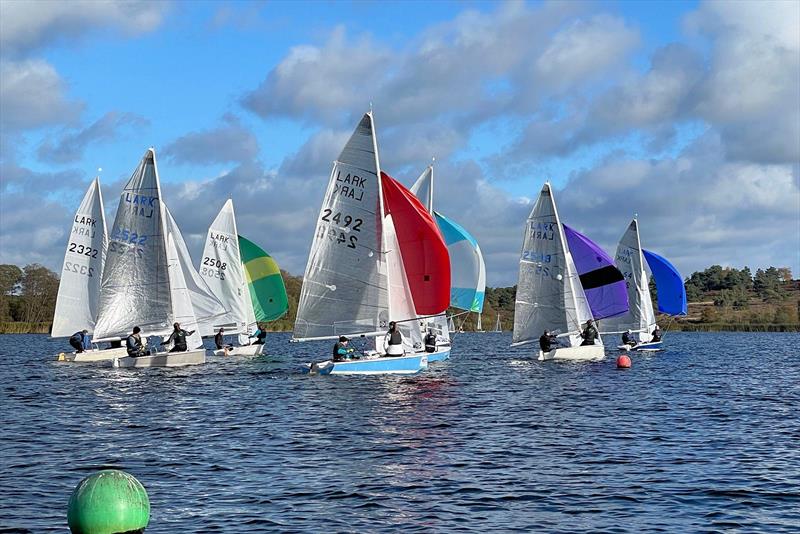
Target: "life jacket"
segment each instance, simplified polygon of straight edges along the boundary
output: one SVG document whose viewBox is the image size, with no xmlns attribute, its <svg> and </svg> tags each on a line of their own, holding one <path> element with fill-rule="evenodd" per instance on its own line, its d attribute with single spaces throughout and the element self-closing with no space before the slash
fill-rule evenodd
<svg viewBox="0 0 800 534">
<path fill-rule="evenodd" d="M 186 347 L 186 337 L 187 331 L 182 329 L 173 332 L 173 339 L 175 347 Z"/>
<path fill-rule="evenodd" d="M 68 340 L 78 342 L 82 344 L 83 342 L 83 333 L 81 332 L 75 332 Z"/>
<path fill-rule="evenodd" d="M 402 336 L 399 330 L 395 329 L 394 331 L 389 333 L 389 340 L 388 344 L 391 345 L 402 345 Z"/>
<path fill-rule="evenodd" d="M 339 349 L 343 348 L 340 342 L 336 342 L 333 348 L 333 352 L 332 359 L 334 361 L 339 361 L 343 360 L 343 356 L 339 353 Z"/>
</svg>

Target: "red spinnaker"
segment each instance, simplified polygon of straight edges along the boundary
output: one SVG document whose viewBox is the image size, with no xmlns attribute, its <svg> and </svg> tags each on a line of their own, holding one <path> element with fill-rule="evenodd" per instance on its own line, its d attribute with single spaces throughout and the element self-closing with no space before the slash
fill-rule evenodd
<svg viewBox="0 0 800 534">
<path fill-rule="evenodd" d="M 381 179 L 385 212 L 392 215 L 400 247 L 403 263 L 410 286 L 416 312 L 420 315 L 433 315 L 441 313 L 448 308 L 450 299 L 450 263 L 448 250 L 434 219 L 413 193 L 401 184 L 381 171 Z"/>
</svg>

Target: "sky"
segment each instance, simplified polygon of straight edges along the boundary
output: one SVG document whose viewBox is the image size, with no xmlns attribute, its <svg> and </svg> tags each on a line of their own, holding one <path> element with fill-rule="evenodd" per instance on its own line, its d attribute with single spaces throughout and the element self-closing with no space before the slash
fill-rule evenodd
<svg viewBox="0 0 800 534">
<path fill-rule="evenodd" d="M 302 274 L 332 163 L 365 111 L 373 107 L 382 169 L 409 186 L 435 156 L 435 207 L 475 235 L 486 257 L 488 286 L 514 285 L 525 221 L 545 180 L 552 181 L 562 220 L 612 252 L 634 214 L 638 216 L 643 247 L 668 257 L 685 276 L 713 264 L 735 267 L 786 266 L 800 274 L 800 1 L 665 2 L 196 2 L 0 1 L 0 263 L 40 263 L 59 271 L 73 215 L 91 179 L 100 174 L 110 230 L 120 191 L 148 147 L 155 146 L 164 197 L 197 261 L 208 227 L 227 198 L 235 200 L 239 232 L 264 247 L 289 273 Z"/>
</svg>

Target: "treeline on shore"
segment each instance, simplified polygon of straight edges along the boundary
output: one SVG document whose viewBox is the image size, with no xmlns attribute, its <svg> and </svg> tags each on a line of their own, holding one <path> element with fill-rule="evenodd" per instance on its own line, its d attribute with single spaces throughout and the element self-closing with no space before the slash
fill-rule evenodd
<svg viewBox="0 0 800 534">
<path fill-rule="evenodd" d="M 697 331 L 800 331 L 800 280 L 793 280 L 791 271 L 787 268 L 770 267 L 752 272 L 747 266 L 742 269 L 727 268 L 716 265 L 694 273 L 685 280 L 690 313 L 684 317 L 659 319 L 660 324 L 672 330 Z M 0 264 L 0 333 L 49 333 L 51 324 L 59 282 L 57 274 L 38 263 L 22 267 Z M 514 306 L 516 286 L 497 288 L 487 288 L 481 327 L 485 330 L 494 330 L 499 314 L 502 330 L 510 330 L 513 325 Z M 293 328 L 303 278 L 282 271 L 289 302 L 288 314 L 276 321 L 260 325 L 265 331 L 289 331 Z M 477 329 L 477 314 L 464 314 L 461 310 L 451 309 L 448 313 L 457 314 L 455 324 L 468 332 Z M 651 294 L 656 304 L 655 286 L 651 283 Z"/>
</svg>

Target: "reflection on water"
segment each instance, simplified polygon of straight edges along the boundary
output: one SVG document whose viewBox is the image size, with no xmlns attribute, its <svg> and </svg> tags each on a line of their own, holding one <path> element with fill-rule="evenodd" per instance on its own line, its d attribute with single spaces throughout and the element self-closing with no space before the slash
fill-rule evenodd
<svg viewBox="0 0 800 534">
<path fill-rule="evenodd" d="M 148 533 L 314 531 L 580 531 L 793 531 L 800 522 L 798 420 L 800 369 L 797 334 L 670 334 L 668 352 L 633 356 L 633 369 L 617 371 L 613 356 L 596 363 L 540 363 L 530 347 L 509 348 L 509 334 L 462 334 L 455 338 L 452 358 L 415 377 L 317 377 L 300 374 L 299 365 L 329 353 L 327 344 L 288 344 L 288 335 L 269 336 L 268 355 L 255 358 L 210 358 L 208 365 L 181 369 L 115 369 L 50 361 L 65 343 L 42 336 L 1 336 L 0 480 L 2 529 L 63 533 L 68 495 L 84 475 L 107 466 L 127 469 L 142 481 L 151 497 L 152 518 Z"/>
</svg>

